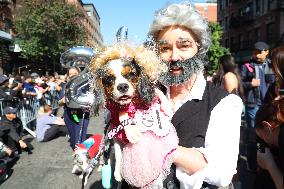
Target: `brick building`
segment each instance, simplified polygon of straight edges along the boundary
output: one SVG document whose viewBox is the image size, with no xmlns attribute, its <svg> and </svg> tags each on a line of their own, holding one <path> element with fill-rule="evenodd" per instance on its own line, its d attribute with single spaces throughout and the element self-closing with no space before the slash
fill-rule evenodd
<svg viewBox="0 0 284 189">
<path fill-rule="evenodd" d="M 68 3 L 73 4 L 74 4 L 76 8 L 84 14 L 84 18 L 82 21 L 82 23 L 84 27 L 87 34 L 87 44 L 85 45 L 92 47 L 97 46 L 101 46 L 103 42 L 103 40 L 102 36 L 100 32 L 100 18 L 93 4 L 83 4 L 82 0 L 67 0 Z"/>
<path fill-rule="evenodd" d="M 103 37 L 100 31 L 100 17 L 94 5 L 92 4 L 83 4 L 83 6 L 87 14 L 91 20 L 89 21 L 93 22 L 93 30 L 94 30 L 92 38 L 93 38 L 94 44 L 96 46 L 102 46 L 103 44 Z"/>
<path fill-rule="evenodd" d="M 209 22 L 217 22 L 217 3 L 195 3 L 195 6 L 201 15 Z"/>
<path fill-rule="evenodd" d="M 15 8 L 16 2 L 15 0 L 0 0 L 0 75 L 3 74 L 3 71 L 6 70 L 8 65 L 12 58 L 9 48 L 12 44 L 13 36 L 12 24 L 13 22 L 13 12 Z"/>
<path fill-rule="evenodd" d="M 218 22 L 222 25 L 224 32 L 222 41 L 223 45 L 230 49 L 235 56 L 237 62 L 242 62 L 246 61 L 250 58 L 253 45 L 256 41 L 263 41 L 269 44 L 271 48 L 283 44 L 284 40 L 284 0 L 218 0 Z"/>
</svg>

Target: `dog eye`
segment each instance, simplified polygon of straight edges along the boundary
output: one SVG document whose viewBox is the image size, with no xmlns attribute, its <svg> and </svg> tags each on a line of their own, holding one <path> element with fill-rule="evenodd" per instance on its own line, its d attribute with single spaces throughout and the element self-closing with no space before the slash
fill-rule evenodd
<svg viewBox="0 0 284 189">
<path fill-rule="evenodd" d="M 109 76 L 107 77 L 102 79 L 103 86 L 104 85 L 109 86 L 113 84 L 115 80 L 115 77 L 113 76 Z"/>
<path fill-rule="evenodd" d="M 126 75 L 124 76 L 128 79 L 135 79 L 137 76 L 137 72 L 131 72 Z"/>
</svg>

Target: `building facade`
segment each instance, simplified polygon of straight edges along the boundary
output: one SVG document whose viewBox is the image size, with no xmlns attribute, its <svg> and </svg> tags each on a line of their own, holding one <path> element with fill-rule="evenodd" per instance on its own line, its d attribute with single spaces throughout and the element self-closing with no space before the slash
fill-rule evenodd
<svg viewBox="0 0 284 189">
<path fill-rule="evenodd" d="M 82 0 L 67 0 L 67 3 L 73 4 L 77 9 L 83 13 L 84 17 L 82 21 L 83 26 L 87 34 L 87 43 L 86 45 L 91 47 L 100 46 L 102 45 L 102 36 L 100 33 L 100 18 L 94 6 L 93 7 L 93 11 L 95 12 L 89 13 L 85 9 Z M 90 15 L 94 16 L 97 19 L 96 22 L 92 19 Z M 91 7 L 89 3 L 87 7 Z"/>
<path fill-rule="evenodd" d="M 13 33 L 13 12 L 15 8 L 16 2 L 15 0 L 0 0 L 0 74 L 1 76 L 4 72 L 9 70 L 9 63 L 11 62 L 12 58 L 12 52 L 9 50 L 11 47 L 14 34 Z"/>
<path fill-rule="evenodd" d="M 254 43 L 258 41 L 263 41 L 270 45 L 271 49 L 281 44 L 283 44 L 284 40 L 284 0 L 218 0 L 218 21 L 222 26 L 224 31 L 222 43 L 225 47 L 229 48 L 235 57 L 237 62 L 244 62 L 250 59 L 251 53 L 252 48 Z"/>
<path fill-rule="evenodd" d="M 103 47 L 103 37 L 100 31 L 100 17 L 94 5 L 92 4 L 83 4 L 83 6 L 87 14 L 91 20 L 92 24 L 93 22 L 93 27 L 94 31 L 93 38 L 95 46 L 101 47 L 102 45 Z"/>
<path fill-rule="evenodd" d="M 201 15 L 209 22 L 217 22 L 217 3 L 195 3 L 195 6 Z"/>
</svg>

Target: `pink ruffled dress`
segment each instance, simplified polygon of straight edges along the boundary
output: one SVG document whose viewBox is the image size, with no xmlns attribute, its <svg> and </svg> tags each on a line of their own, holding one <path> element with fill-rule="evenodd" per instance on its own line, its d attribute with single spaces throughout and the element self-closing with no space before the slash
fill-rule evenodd
<svg viewBox="0 0 284 189">
<path fill-rule="evenodd" d="M 138 142 L 134 144 L 128 142 L 125 135 L 124 131 L 118 132 L 114 137 L 124 144 L 122 152 L 122 156 L 121 173 L 126 182 L 133 186 L 141 188 L 163 188 L 162 185 L 163 181 L 170 172 L 170 168 L 173 162 L 173 156 L 178 144 L 178 138 L 174 127 L 171 122 L 171 118 L 162 110 L 159 100 L 155 99 L 150 105 L 142 107 L 136 107 L 132 104 L 127 107 L 128 116 L 134 121 L 136 126 L 140 127 L 142 134 L 142 139 Z M 118 116 L 118 111 L 111 111 L 113 119 L 117 122 Z"/>
</svg>

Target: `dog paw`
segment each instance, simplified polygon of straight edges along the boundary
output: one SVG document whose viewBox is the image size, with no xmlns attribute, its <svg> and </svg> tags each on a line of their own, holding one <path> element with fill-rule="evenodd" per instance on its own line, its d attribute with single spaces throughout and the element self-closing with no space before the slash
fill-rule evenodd
<svg viewBox="0 0 284 189">
<path fill-rule="evenodd" d="M 119 171 L 114 171 L 114 175 L 115 179 L 117 182 L 121 182 L 122 181 L 122 177 Z"/>
</svg>

